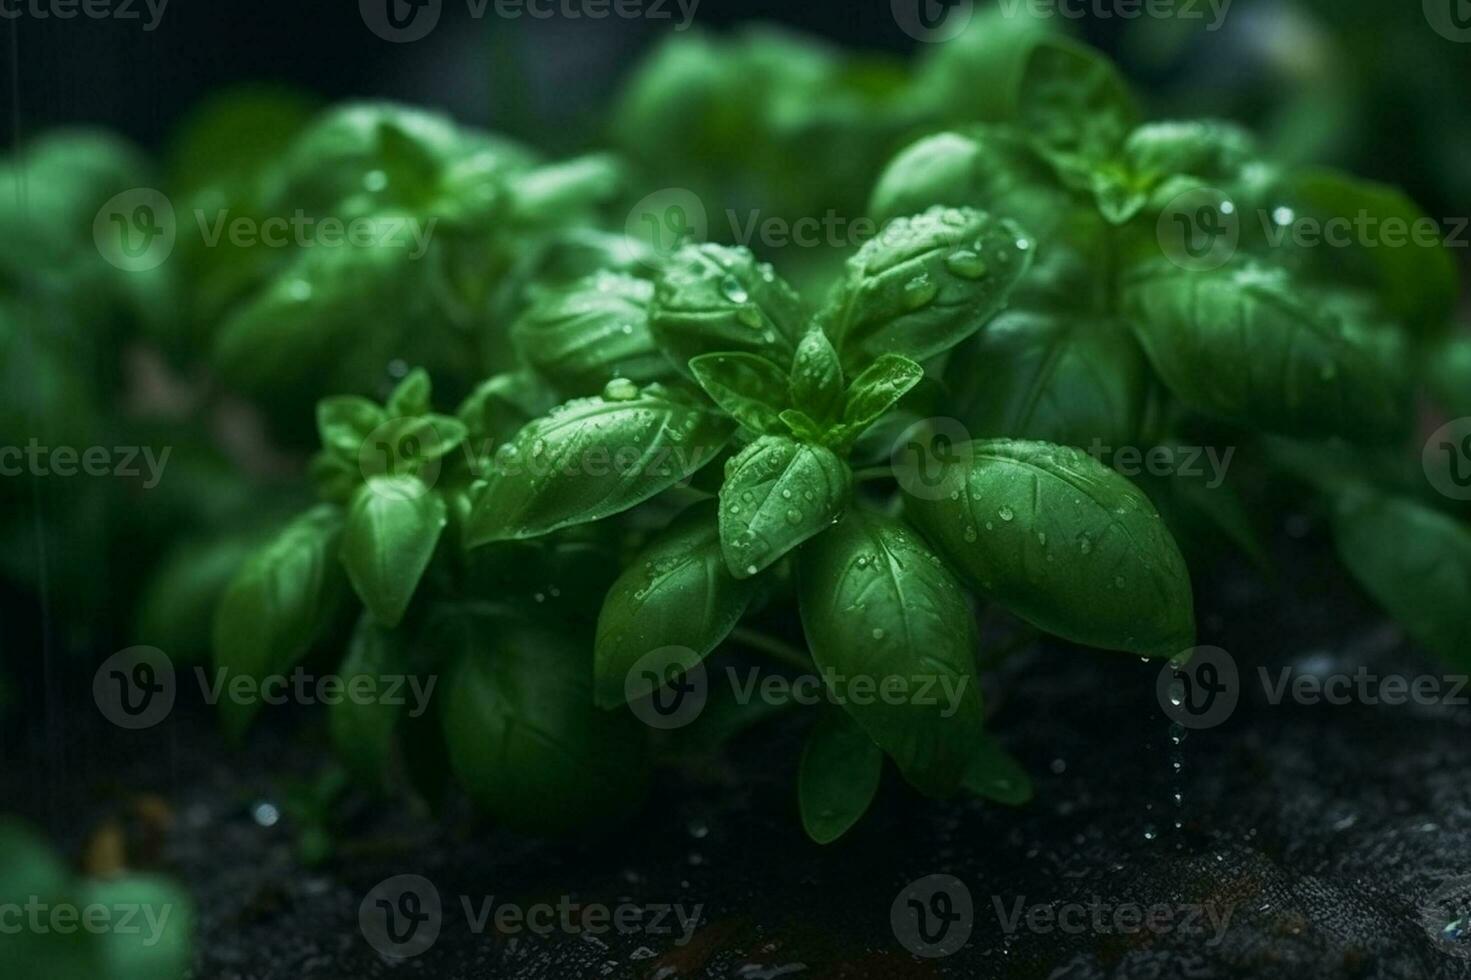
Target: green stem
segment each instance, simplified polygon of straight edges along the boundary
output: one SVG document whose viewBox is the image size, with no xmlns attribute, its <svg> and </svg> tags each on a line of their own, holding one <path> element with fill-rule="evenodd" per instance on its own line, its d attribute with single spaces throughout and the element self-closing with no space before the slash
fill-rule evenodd
<svg viewBox="0 0 1471 980">
<path fill-rule="evenodd" d="M 854 482 L 863 482 L 894 478 L 892 466 L 876 466 L 858 470 L 853 473 Z"/>
<path fill-rule="evenodd" d="M 804 671 L 811 670 L 813 666 L 812 660 L 806 652 L 759 631 L 742 627 L 738 627 L 731 632 L 731 639 L 754 650 L 764 653 L 785 664 Z"/>
</svg>

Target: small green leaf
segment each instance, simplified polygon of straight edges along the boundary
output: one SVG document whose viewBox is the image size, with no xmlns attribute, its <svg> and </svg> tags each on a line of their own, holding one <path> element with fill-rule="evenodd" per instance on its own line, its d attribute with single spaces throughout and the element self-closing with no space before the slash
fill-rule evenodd
<svg viewBox="0 0 1471 980">
<path fill-rule="evenodd" d="M 821 444 L 828 433 L 814 420 L 804 412 L 794 409 L 786 409 L 779 414 L 780 420 L 790 434 L 801 442 L 808 443 Z"/>
<path fill-rule="evenodd" d="M 693 357 L 708 353 L 737 351 L 761 354 L 783 364 L 790 363 L 804 318 L 798 295 L 765 264 L 758 264 L 748 249 L 708 245 L 685 246 L 670 258 L 657 281 L 649 325 L 656 340 L 682 371 Z"/>
<path fill-rule="evenodd" d="M 850 716 L 840 710 L 830 709 L 824 712 L 808 736 L 801 759 L 799 773 L 799 805 L 804 828 L 810 838 L 818 844 L 830 844 L 846 834 L 865 814 L 877 793 L 882 775 L 883 751 Z"/>
<path fill-rule="evenodd" d="M 990 738 L 982 738 L 979 743 L 963 781 L 963 788 L 974 795 L 1012 806 L 1019 806 L 1031 801 L 1033 794 L 1033 787 L 1029 776 L 1019 762 Z"/>
<path fill-rule="evenodd" d="M 393 391 L 385 405 L 386 414 L 391 417 L 414 416 L 426 414 L 431 411 L 432 385 L 428 373 L 422 368 L 415 368 L 406 375 Z"/>
<path fill-rule="evenodd" d="M 786 373 L 768 359 L 756 354 L 737 352 L 702 354 L 689 362 L 690 369 L 698 383 L 721 408 L 748 429 L 758 433 L 782 432 L 779 415 L 787 404 L 788 384 Z"/>
<path fill-rule="evenodd" d="M 523 624 L 478 606 L 447 609 L 430 634 L 436 644 L 454 653 L 454 665 L 446 690 L 442 716 L 447 751 L 455 776 L 476 805 L 513 830 L 540 835 L 566 833 L 590 827 L 607 827 L 632 814 L 643 799 L 649 780 L 645 728 L 630 711 L 606 712 L 594 706 L 586 644 L 549 629 Z"/>
<path fill-rule="evenodd" d="M 83 911 L 97 906 L 127 915 L 124 910 L 137 909 L 134 929 L 122 929 L 122 919 L 117 920 L 116 926 L 86 937 L 97 944 L 97 968 L 91 976 L 108 980 L 180 980 L 191 972 L 193 914 L 189 896 L 173 883 L 154 876 L 131 875 L 121 878 L 86 883 L 74 904 Z M 49 972 L 28 974 L 55 980 L 57 975 Z"/>
<path fill-rule="evenodd" d="M 848 391 L 843 417 L 844 428 L 857 435 L 870 426 L 892 408 L 924 378 L 924 370 L 918 363 L 900 355 L 882 355 L 854 379 Z"/>
<path fill-rule="evenodd" d="M 334 396 L 322 400 L 317 407 L 317 426 L 323 448 L 346 461 L 355 462 L 368 436 L 386 420 L 386 414 L 382 408 L 368 399 L 356 396 Z"/>
<path fill-rule="evenodd" d="M 337 556 L 344 518 L 336 508 L 321 505 L 297 519 L 248 560 L 227 589 L 216 613 L 214 627 L 214 659 L 216 668 L 259 680 L 288 671 L 305 656 L 334 614 L 345 583 Z M 259 707 L 259 701 L 238 702 L 227 697 L 219 704 L 222 720 L 232 737 L 242 736 Z"/>
<path fill-rule="evenodd" d="M 1332 525 L 1339 555 L 1356 579 L 1416 640 L 1447 662 L 1463 669 L 1471 664 L 1471 564 L 1471 530 L 1463 523 L 1408 499 L 1367 491 L 1344 494 Z"/>
<path fill-rule="evenodd" d="M 720 536 L 727 564 L 737 578 L 749 578 L 772 564 L 798 545 L 829 527 L 840 516 L 851 489 L 851 473 L 841 459 L 825 447 L 800 443 L 782 436 L 765 436 L 750 445 L 727 464 L 726 479 L 720 491 Z"/>
<path fill-rule="evenodd" d="M 1008 294 L 1030 264 L 1031 243 L 1015 225 L 971 209 L 936 207 L 914 217 L 896 219 L 849 260 L 844 278 L 836 287 L 819 317 L 840 351 L 844 367 L 856 372 L 885 353 L 898 353 L 919 362 L 946 351 L 980 329 L 1004 307 Z"/>
<path fill-rule="evenodd" d="M 555 393 L 537 376 L 528 371 L 495 375 L 478 385 L 457 410 L 457 417 L 466 428 L 466 439 L 474 452 L 488 451 L 508 439 L 534 419 L 549 412 L 557 403 Z"/>
<path fill-rule="evenodd" d="M 598 705 L 609 709 L 629 701 L 628 675 L 640 659 L 653 652 L 668 647 L 684 647 L 702 659 L 734 629 L 755 593 L 755 579 L 737 579 L 729 572 L 723 557 L 714 504 L 709 501 L 690 508 L 648 544 L 629 564 L 609 591 L 599 616 L 595 649 L 596 694 Z M 635 701 L 653 688 L 633 690 Z"/>
<path fill-rule="evenodd" d="M 1367 319 L 1357 306 L 1295 285 L 1285 273 L 1256 266 L 1227 267 L 1211 273 L 1156 267 L 1136 273 L 1126 284 L 1123 301 L 1151 363 L 1175 396 L 1193 409 L 1258 430 L 1305 437 L 1337 435 L 1359 442 L 1387 440 L 1402 429 L 1408 405 L 1403 375 L 1403 351 L 1397 332 Z"/>
<path fill-rule="evenodd" d="M 836 421 L 842 415 L 844 396 L 843 372 L 838 354 L 824 332 L 818 328 L 812 328 L 799 344 L 794 358 L 790 383 L 791 403 L 817 421 L 824 424 Z"/>
<path fill-rule="evenodd" d="M 674 391 L 653 385 L 625 400 L 594 398 L 572 401 L 524 427 L 497 455 L 485 485 L 476 496 L 466 530 L 466 548 L 497 541 L 536 537 L 564 527 L 595 521 L 631 508 L 683 480 L 715 458 L 734 433 L 733 423 Z"/>
<path fill-rule="evenodd" d="M 977 641 L 968 601 L 959 584 L 919 535 L 895 519 L 850 508 L 842 521 L 799 551 L 798 592 L 803 626 L 815 661 L 829 679 L 842 678 L 842 685 L 830 691 L 835 700 L 895 762 L 909 781 L 927 795 L 948 796 L 960 785 L 982 733 L 982 709 L 975 664 Z M 853 683 L 872 685 L 869 690 L 901 690 L 904 696 L 866 698 L 854 695 Z"/>
<path fill-rule="evenodd" d="M 447 519 L 445 502 L 415 477 L 374 477 L 359 490 L 347 514 L 341 553 L 343 562 L 353 586 L 376 621 L 387 628 L 395 627 L 401 620 L 434 553 Z"/>
<path fill-rule="evenodd" d="M 648 313 L 654 286 L 646 280 L 623 274 L 599 273 L 543 295 L 513 325 L 511 335 L 517 350 L 527 363 L 568 395 L 592 395 L 614 378 L 626 378 L 641 384 L 665 379 L 674 373 L 672 365 L 655 343 L 648 327 Z"/>
<path fill-rule="evenodd" d="M 995 440 L 967 444 L 940 465 L 948 472 L 940 484 L 958 487 L 954 494 L 907 495 L 907 510 L 943 556 L 981 591 L 1039 628 L 1082 644 L 1152 656 L 1172 656 L 1194 644 L 1195 628 L 1190 578 L 1183 558 L 1152 504 L 1132 483 L 1090 456 L 1075 449 L 1034 442 Z"/>
<path fill-rule="evenodd" d="M 381 785 L 390 762 L 395 732 L 404 708 L 402 703 L 390 703 L 388 699 L 356 700 L 351 696 L 345 696 L 328 708 L 328 727 L 336 755 L 358 780 L 369 786 Z M 357 677 L 367 678 L 376 690 L 380 690 L 385 678 L 405 676 L 410 673 L 408 662 L 401 647 L 402 637 L 382 627 L 365 614 L 358 621 L 339 672 L 343 686 L 350 695 Z"/>
</svg>

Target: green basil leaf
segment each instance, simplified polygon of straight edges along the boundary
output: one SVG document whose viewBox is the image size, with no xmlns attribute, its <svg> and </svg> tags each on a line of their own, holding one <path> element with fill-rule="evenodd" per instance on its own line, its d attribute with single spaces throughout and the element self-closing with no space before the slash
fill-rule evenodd
<svg viewBox="0 0 1471 980">
<path fill-rule="evenodd" d="M 89 882 L 81 888 L 75 905 L 83 910 L 96 906 L 113 910 L 140 909 L 138 928 L 124 929 L 118 921 L 115 927 L 86 936 L 96 944 L 96 969 L 91 976 L 113 980 L 180 980 L 191 973 L 193 914 L 189 896 L 173 883 L 156 876 L 131 875 L 115 879 Z M 52 980 L 57 976 L 49 972 L 14 975 L 45 976 Z M 144 924 L 150 919 L 157 924 L 157 930 Z"/>
<path fill-rule="evenodd" d="M 783 364 L 790 362 L 805 319 L 798 295 L 765 264 L 757 262 L 748 250 L 707 244 L 686 246 L 670 257 L 657 281 L 649 321 L 654 338 L 682 371 L 693 357 L 708 353 L 737 351 L 761 354 Z"/>
<path fill-rule="evenodd" d="M 1293 284 L 1284 272 L 1253 266 L 1227 267 L 1211 273 L 1154 267 L 1135 274 L 1124 286 L 1124 306 L 1155 369 L 1179 401 L 1201 412 L 1264 431 L 1306 437 L 1338 435 L 1361 442 L 1389 439 L 1403 428 L 1408 394 L 1402 378 L 1403 352 L 1395 332 L 1379 324 L 1364 322 L 1353 309 L 1336 308 L 1331 295 L 1313 293 Z"/>
<path fill-rule="evenodd" d="M 1017 97 L 1017 121 L 1021 128 L 1051 153 L 1095 164 L 1117 154 L 1128 134 L 1138 126 L 1142 115 L 1135 99 L 1121 73 L 1107 59 L 1089 47 L 1064 37 L 1050 37 L 1032 46 L 1020 79 Z"/>
<path fill-rule="evenodd" d="M 800 442 L 817 444 L 821 444 L 829 433 L 820 425 L 804 412 L 794 409 L 787 409 L 779 413 L 780 420 L 789 433 Z"/>
<path fill-rule="evenodd" d="M 1345 493 L 1334 519 L 1334 535 L 1340 557 L 1361 585 L 1420 643 L 1448 663 L 1463 668 L 1471 664 L 1471 618 L 1465 613 L 1471 603 L 1471 530 L 1463 523 L 1408 499 L 1368 491 Z"/>
<path fill-rule="evenodd" d="M 404 706 L 387 700 L 357 701 L 346 695 L 328 708 L 328 728 L 336 755 L 353 775 L 366 785 L 377 786 L 382 784 L 391 760 L 395 732 Z M 385 678 L 407 676 L 410 672 L 408 660 L 401 646 L 402 637 L 381 626 L 366 614 L 359 618 L 339 672 L 344 689 L 351 691 L 357 677 L 368 678 L 375 690 L 381 688 Z"/>
<path fill-rule="evenodd" d="M 818 844 L 832 843 L 848 832 L 865 814 L 877 793 L 882 776 L 883 751 L 851 717 L 839 710 L 825 710 L 807 738 L 799 767 L 799 805 L 803 826 L 809 837 Z"/>
<path fill-rule="evenodd" d="M 382 408 L 368 399 L 357 396 L 334 396 L 322 400 L 317 407 L 317 427 L 323 448 L 344 460 L 355 463 L 367 437 L 386 420 L 386 414 Z"/>
<path fill-rule="evenodd" d="M 787 404 L 788 380 L 785 372 L 766 358 L 756 354 L 736 352 L 725 352 L 701 355 L 691 360 L 688 365 L 697 382 L 722 409 L 749 430 L 759 433 L 781 432 L 779 414 Z"/>
<path fill-rule="evenodd" d="M 414 477 L 374 477 L 361 487 L 348 511 L 341 550 L 342 560 L 353 586 L 375 620 L 389 629 L 399 624 L 431 560 L 447 520 L 445 501 Z"/>
<path fill-rule="evenodd" d="M 1471 416 L 1471 337 L 1460 333 L 1446 337 L 1428 349 L 1424 357 L 1431 393 L 1439 406 L 1455 417 Z"/>
<path fill-rule="evenodd" d="M 724 562 L 715 507 L 709 501 L 690 508 L 648 544 L 629 565 L 607 593 L 598 622 L 595 658 L 597 704 L 608 709 L 651 693 L 652 685 L 630 691 L 626 680 L 640 658 L 665 647 L 687 647 L 698 659 L 707 656 L 736 626 L 755 593 L 755 579 L 736 579 Z"/>
<path fill-rule="evenodd" d="M 1147 497 L 1130 482 L 1089 455 L 1075 449 L 1034 442 L 993 439 L 962 446 L 953 458 L 939 463 L 946 471 L 940 485 L 957 487 L 954 493 L 907 494 L 907 511 L 948 561 L 988 596 L 1041 629 L 1084 645 L 1154 656 L 1172 656 L 1194 644 L 1195 628 L 1189 572 L 1175 543 Z"/>
<path fill-rule="evenodd" d="M 1033 795 L 1033 787 L 1029 776 L 1019 762 L 990 738 L 983 738 L 979 742 L 962 784 L 965 790 L 977 796 L 1012 806 L 1020 806 L 1030 801 Z"/>
<path fill-rule="evenodd" d="M 842 355 L 843 364 L 855 373 L 884 353 L 898 353 L 919 362 L 946 351 L 980 329 L 1004 306 L 1009 292 L 1030 265 L 1030 243 L 1013 224 L 970 209 L 936 207 L 910 218 L 899 218 L 887 225 L 880 236 L 867 242 L 848 263 L 845 278 L 837 285 L 820 318 Z"/>
<path fill-rule="evenodd" d="M 0 852 L 6 856 L 0 871 L 0 902 L 9 907 L 21 908 L 35 897 L 58 903 L 72 899 L 74 886 L 67 868 L 49 849 L 40 837 L 13 817 L 0 817 Z M 94 980 L 98 975 L 98 952 L 90 936 L 63 935 L 23 927 L 0 943 L 0 971 L 11 977 L 44 977 L 48 980 Z"/>
<path fill-rule="evenodd" d="M 489 451 L 513 435 L 534 419 L 547 413 L 557 404 L 556 396 L 539 377 L 528 372 L 495 375 L 478 385 L 457 410 L 457 417 L 466 428 L 466 439 L 474 450 L 489 455 Z"/>
<path fill-rule="evenodd" d="M 1088 448 L 1097 440 L 1108 446 L 1133 445 L 1145 417 L 1151 373 L 1139 345 L 1125 324 L 1111 318 L 1014 308 L 1002 314 L 968 344 L 963 355 L 953 359 L 946 373 L 959 409 L 958 418 L 978 437 L 1012 437 Z"/>
<path fill-rule="evenodd" d="M 875 422 L 893 407 L 924 378 L 924 370 L 918 363 L 900 355 L 882 355 L 854 379 L 848 391 L 843 416 L 844 427 L 856 436 Z"/>
<path fill-rule="evenodd" d="M 820 423 L 832 423 L 842 415 L 844 400 L 844 382 L 841 364 L 836 350 L 821 329 L 813 328 L 807 333 L 799 344 L 794 358 L 790 382 L 790 402 Z"/>
<path fill-rule="evenodd" d="M 803 542 L 829 527 L 842 512 L 851 490 L 852 476 L 845 463 L 829 449 L 779 436 L 763 436 L 727 463 L 725 482 L 720 491 L 720 536 L 726 561 L 735 577 L 746 578 L 756 575 Z"/>
<path fill-rule="evenodd" d="M 566 833 L 592 826 L 608 826 L 632 814 L 642 801 L 649 781 L 646 729 L 630 711 L 606 712 L 594 706 L 585 644 L 546 628 L 521 624 L 478 607 L 446 611 L 433 634 L 444 648 L 458 651 L 442 709 L 446 747 L 455 777 L 478 806 L 513 830 L 541 835 Z"/>
<path fill-rule="evenodd" d="M 298 518 L 248 560 L 227 589 L 216 612 L 214 627 L 214 660 L 216 668 L 259 680 L 286 672 L 303 659 L 336 612 L 344 584 L 338 553 L 344 519 L 336 508 L 321 505 Z M 232 737 L 241 737 L 260 706 L 258 701 L 238 703 L 227 697 L 219 705 L 223 723 Z"/>
<path fill-rule="evenodd" d="M 375 430 L 350 462 L 362 477 L 423 478 L 432 483 L 436 477 L 443 458 L 463 444 L 467 436 L 466 426 L 458 418 L 434 414 L 389 419 Z"/>
<path fill-rule="evenodd" d="M 655 343 L 648 327 L 648 313 L 654 286 L 644 278 L 601 272 L 544 295 L 513 324 L 511 335 L 517 350 L 524 360 L 561 390 L 572 395 L 596 394 L 613 378 L 627 378 L 641 384 L 664 379 L 674 374 L 671 364 Z"/>
<path fill-rule="evenodd" d="M 510 183 L 513 217 L 519 222 L 534 226 L 564 223 L 569 214 L 576 214 L 616 195 L 623 182 L 622 168 L 616 158 L 606 154 L 592 154 L 555 163 L 511 176 Z"/>
<path fill-rule="evenodd" d="M 815 661 L 822 670 L 849 683 L 861 678 L 882 690 L 887 679 L 898 677 L 911 697 L 870 699 L 844 696 L 838 703 L 894 761 L 909 781 L 928 795 L 947 796 L 959 786 L 981 735 L 982 709 L 975 665 L 977 642 L 968 600 L 956 580 L 916 532 L 895 519 L 850 509 L 841 522 L 799 552 L 798 591 L 802 623 Z M 847 692 L 834 689 L 835 698 Z"/>
<path fill-rule="evenodd" d="M 182 542 L 173 548 L 151 577 L 138 604 L 135 633 L 152 645 L 167 651 L 175 662 L 197 663 L 208 661 L 214 613 L 224 592 L 257 545 L 257 534 L 226 535 L 212 540 Z"/>
<path fill-rule="evenodd" d="M 432 384 L 428 374 L 423 368 L 415 368 L 406 375 L 395 388 L 385 405 L 387 416 L 417 416 L 431 412 Z"/>
<path fill-rule="evenodd" d="M 673 391 L 653 385 L 625 400 L 593 398 L 574 401 L 529 424 L 498 452 L 485 486 L 477 494 L 466 530 L 467 548 L 495 541 L 536 537 L 567 526 L 595 521 L 631 508 L 686 478 L 716 457 L 734 433 L 734 424 Z"/>
</svg>

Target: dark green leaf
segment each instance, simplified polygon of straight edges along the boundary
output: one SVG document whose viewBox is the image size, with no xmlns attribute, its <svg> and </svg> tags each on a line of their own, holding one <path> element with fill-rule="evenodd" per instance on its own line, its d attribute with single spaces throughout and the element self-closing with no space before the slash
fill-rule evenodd
<svg viewBox="0 0 1471 980">
<path fill-rule="evenodd" d="M 883 751 L 847 713 L 831 708 L 824 712 L 810 733 L 803 750 L 799 772 L 799 804 L 804 829 L 812 840 L 820 844 L 832 843 L 841 837 L 859 821 L 872 803 L 880 784 L 882 773 Z"/>
<path fill-rule="evenodd" d="M 408 660 L 400 647 L 403 638 L 380 626 L 366 614 L 359 619 L 339 671 L 342 683 L 348 694 L 328 708 L 328 726 L 337 758 L 364 784 L 374 786 L 382 785 L 391 758 L 395 732 L 405 705 L 388 703 L 387 699 L 359 700 L 350 695 L 357 677 L 367 678 L 374 690 L 382 691 L 385 678 L 405 677 L 410 673 Z"/>
<path fill-rule="evenodd" d="M 832 423 L 842 415 L 844 399 L 844 382 L 842 369 L 838 354 L 822 330 L 815 328 L 808 331 L 798 346 L 793 363 L 790 384 L 791 404 L 800 409 L 820 423 Z"/>
<path fill-rule="evenodd" d="M 543 295 L 512 327 L 512 338 L 520 354 L 530 365 L 568 395 L 597 394 L 612 378 L 627 378 L 641 384 L 664 379 L 673 374 L 673 366 L 655 344 L 648 326 L 648 311 L 653 295 L 652 283 L 629 275 L 599 273 Z"/>
<path fill-rule="evenodd" d="M 434 553 L 447 519 L 445 502 L 415 477 L 374 477 L 359 490 L 347 514 L 341 551 L 342 560 L 353 586 L 375 620 L 387 628 L 395 627 L 401 620 Z"/>
<path fill-rule="evenodd" d="M 698 383 L 721 408 L 748 429 L 758 433 L 782 432 L 779 415 L 788 403 L 788 378 L 784 371 L 765 357 L 752 353 L 727 352 L 701 355 L 688 362 L 690 369 Z"/>
<path fill-rule="evenodd" d="M 726 480 L 720 491 L 720 537 L 727 565 L 738 578 L 755 576 L 798 545 L 829 527 L 840 516 L 851 489 L 851 472 L 840 458 L 825 447 L 801 443 L 782 436 L 765 436 L 748 446 L 726 466 Z"/>
<path fill-rule="evenodd" d="M 843 679 L 843 688 L 831 691 L 835 699 L 894 760 L 909 781 L 928 795 L 946 796 L 958 787 L 981 735 L 982 709 L 975 667 L 977 642 L 969 605 L 957 581 L 918 535 L 898 520 L 850 509 L 840 523 L 799 552 L 798 589 L 803 626 L 815 661 L 822 670 Z M 869 699 L 851 696 L 855 679 L 881 690 L 886 682 L 900 685 L 905 696 Z"/>
<path fill-rule="evenodd" d="M 1033 795 L 1033 788 L 1030 778 L 1020 763 L 990 738 L 982 738 L 979 743 L 963 782 L 964 789 L 980 797 L 1013 806 L 1020 806 L 1030 801 Z"/>
<path fill-rule="evenodd" d="M 954 460 L 941 461 L 946 470 L 963 469 L 940 483 L 957 487 L 952 494 L 908 495 L 908 511 L 945 558 L 983 592 L 1039 628 L 1086 645 L 1153 656 L 1172 656 L 1193 645 L 1195 629 L 1189 574 L 1179 550 L 1148 499 L 1132 483 L 1087 454 L 1071 448 L 1033 442 L 994 440 L 961 446 Z"/>
<path fill-rule="evenodd" d="M 783 364 L 791 361 L 804 319 L 800 302 L 795 292 L 765 264 L 758 264 L 748 249 L 711 245 L 685 246 L 670 258 L 657 281 L 649 325 L 657 342 L 683 371 L 693 357 L 708 353 L 739 351 L 761 354 Z"/>
</svg>

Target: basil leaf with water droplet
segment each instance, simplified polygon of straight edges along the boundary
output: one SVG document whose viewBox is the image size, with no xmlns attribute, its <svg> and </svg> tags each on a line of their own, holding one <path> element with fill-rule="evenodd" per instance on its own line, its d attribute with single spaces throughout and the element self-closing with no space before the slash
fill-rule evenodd
<svg viewBox="0 0 1471 980">
<path fill-rule="evenodd" d="M 447 520 L 445 501 L 415 477 L 376 477 L 367 481 L 357 492 L 347 514 L 341 553 L 351 583 L 375 620 L 391 629 L 401 620 L 431 560 Z"/>
<path fill-rule="evenodd" d="M 738 579 L 750 577 L 770 566 L 802 542 L 826 530 L 841 513 L 851 489 L 852 475 L 845 463 L 827 447 L 802 443 L 780 436 L 762 436 L 728 463 L 725 482 L 720 491 L 720 536 L 727 564 Z"/>
<path fill-rule="evenodd" d="M 1307 437 L 1338 435 L 1359 442 L 1387 440 L 1403 429 L 1409 394 L 1403 380 L 1404 352 L 1400 335 L 1388 326 L 1365 319 L 1366 312 L 1336 295 L 1309 291 L 1279 271 L 1255 266 L 1229 267 L 1213 272 L 1191 272 L 1171 267 L 1155 266 L 1139 270 L 1124 283 L 1124 307 L 1155 370 L 1178 399 L 1198 411 L 1261 431 Z"/>
<path fill-rule="evenodd" d="M 834 699 L 897 764 L 909 782 L 930 796 L 946 796 L 958 789 L 980 737 L 983 715 L 975 665 L 977 642 L 969 604 L 958 582 L 919 535 L 897 519 L 851 508 L 841 522 L 799 551 L 798 594 L 803 627 L 815 661 L 829 679 L 842 678 L 843 687 L 831 691 Z M 876 690 L 902 690 L 904 697 L 855 697 L 854 682 Z"/>
<path fill-rule="evenodd" d="M 843 419 L 844 438 L 855 438 L 892 408 L 923 379 L 924 371 L 918 363 L 900 355 L 882 355 L 854 380 L 847 393 Z"/>
<path fill-rule="evenodd" d="M 755 593 L 756 579 L 737 579 L 730 573 L 723 556 L 715 508 L 709 501 L 688 509 L 638 554 L 608 592 L 599 617 L 595 650 L 595 690 L 598 704 L 606 709 L 622 705 L 628 697 L 628 672 L 647 654 L 666 647 L 686 647 L 698 658 L 706 657 L 735 627 Z M 651 692 L 652 684 L 634 688 L 635 699 Z"/>
<path fill-rule="evenodd" d="M 707 244 L 686 246 L 669 258 L 657 281 L 648 323 L 656 341 L 683 372 L 693 357 L 708 353 L 737 351 L 761 354 L 783 365 L 790 362 L 805 319 L 798 295 L 766 264 L 757 262 L 748 250 Z"/>
<path fill-rule="evenodd" d="M 673 366 L 656 345 L 648 326 L 648 311 L 653 295 L 652 283 L 629 275 L 600 273 L 544 294 L 514 323 L 510 334 L 520 356 L 568 396 L 597 394 L 607 382 L 618 376 L 643 384 L 672 376 Z"/>
<path fill-rule="evenodd" d="M 1350 491 L 1341 500 L 1332 526 L 1340 558 L 1369 594 L 1397 620 L 1411 636 L 1448 663 L 1464 668 L 1471 664 L 1471 570 L 1471 529 L 1460 521 L 1408 499 L 1388 496 L 1372 491 Z"/>
<path fill-rule="evenodd" d="M 622 400 L 594 398 L 576 400 L 527 425 L 497 453 L 485 485 L 477 492 L 466 528 L 466 548 L 497 541 L 536 537 L 567 526 L 591 522 L 626 510 L 679 483 L 716 457 L 736 429 L 730 420 L 675 391 L 653 385 Z"/>
<path fill-rule="evenodd" d="M 792 404 L 820 423 L 830 423 L 841 417 L 844 401 L 844 382 L 842 369 L 838 354 L 822 329 L 815 328 L 808 331 L 799 344 L 793 362 L 790 383 L 790 399 Z"/>
<path fill-rule="evenodd" d="M 391 758 L 394 736 L 404 705 L 385 698 L 364 699 L 346 696 L 328 706 L 328 728 L 336 755 L 359 781 L 370 786 L 382 785 Z M 386 678 L 403 677 L 410 673 L 408 661 L 401 646 L 402 637 L 377 624 L 365 613 L 359 619 L 338 672 L 345 690 L 352 692 L 357 677 L 367 678 L 374 690 L 381 690 Z"/>
<path fill-rule="evenodd" d="M 632 814 L 642 802 L 649 780 L 646 728 L 629 711 L 607 712 L 594 705 L 586 643 L 547 628 L 525 624 L 480 605 L 447 608 L 430 628 L 429 637 L 440 648 L 455 651 L 454 666 L 444 686 L 442 717 L 447 754 L 454 774 L 472 800 L 484 811 L 513 830 L 543 836 L 614 824 Z"/>
<path fill-rule="evenodd" d="M 836 708 L 824 711 L 806 739 L 800 763 L 798 781 L 799 807 L 804 828 L 810 838 L 818 844 L 833 843 L 849 831 L 865 814 L 877 793 L 882 775 L 883 751 L 850 716 Z"/>
<path fill-rule="evenodd" d="M 1189 573 L 1177 546 L 1148 498 L 1129 481 L 1082 451 L 1038 442 L 994 440 L 961 445 L 953 457 L 939 463 L 947 472 L 939 485 L 957 487 L 953 493 L 918 496 L 906 487 L 907 512 L 949 563 L 988 596 L 1041 629 L 1081 644 L 1154 656 L 1171 656 L 1193 645 L 1195 628 Z"/>
<path fill-rule="evenodd" d="M 819 317 L 841 353 L 844 366 L 855 374 L 884 353 L 896 353 L 919 362 L 946 351 L 977 331 L 1004 307 L 1009 292 L 1030 264 L 1030 244 L 1013 224 L 974 210 L 936 207 L 914 217 L 896 219 L 848 261 L 845 277 L 836 287 Z"/>
<path fill-rule="evenodd" d="M 755 354 L 735 352 L 723 352 L 702 355 L 691 360 L 689 366 L 697 381 L 710 397 L 726 412 L 745 427 L 756 433 L 772 433 L 784 431 L 779 417 L 788 402 L 788 375 L 766 358 Z"/>
<path fill-rule="evenodd" d="M 284 674 L 304 658 L 335 614 L 345 580 L 337 554 L 344 520 L 339 509 L 323 505 L 297 518 L 248 560 L 226 590 L 216 614 L 214 624 L 214 664 L 217 669 L 261 681 L 269 675 Z M 233 738 L 242 735 L 260 706 L 259 701 L 222 698 L 219 704 L 222 722 Z"/>
</svg>

